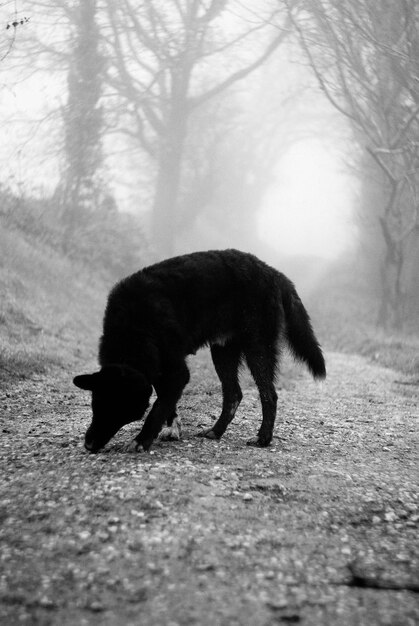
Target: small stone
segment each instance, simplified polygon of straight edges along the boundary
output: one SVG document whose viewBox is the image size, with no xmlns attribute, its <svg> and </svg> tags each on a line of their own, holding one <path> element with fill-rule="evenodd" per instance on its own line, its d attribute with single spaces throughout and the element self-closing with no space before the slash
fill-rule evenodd
<svg viewBox="0 0 419 626">
<path fill-rule="evenodd" d="M 86 608 L 93 612 L 101 612 L 105 610 L 105 608 L 101 602 L 99 601 L 91 601 Z"/>
<path fill-rule="evenodd" d="M 86 530 L 87 531 L 82 531 L 78 533 L 78 537 L 82 540 L 84 541 L 90 538 L 90 532 Z"/>
<path fill-rule="evenodd" d="M 155 572 L 159 570 L 159 566 L 156 564 L 152 562 L 148 562 L 147 565 L 148 569 L 152 572 Z"/>
<path fill-rule="evenodd" d="M 110 536 L 107 532 L 101 531 L 100 530 L 97 534 L 97 538 L 101 541 L 105 541 L 109 540 Z"/>
<path fill-rule="evenodd" d="M 274 610 L 279 610 L 287 607 L 288 606 L 288 602 L 286 598 L 284 597 L 276 597 L 278 598 L 268 600 L 266 603 L 268 607 Z"/>
<path fill-rule="evenodd" d="M 39 600 L 39 606 L 43 607 L 44 608 L 53 608 L 56 606 L 54 602 L 49 598 L 46 596 L 42 596 Z"/>
<path fill-rule="evenodd" d="M 216 569 L 214 564 L 212 563 L 201 563 L 196 565 L 196 569 L 199 571 L 211 571 Z"/>
<path fill-rule="evenodd" d="M 144 544 L 139 540 L 133 540 L 128 543 L 128 549 L 133 552 L 142 552 L 144 549 Z"/>
<path fill-rule="evenodd" d="M 253 499 L 253 495 L 251 493 L 247 492 L 248 493 L 243 494 L 242 498 L 245 502 L 254 500 Z"/>
<path fill-rule="evenodd" d="M 278 479 L 272 478 L 261 478 L 254 482 L 254 486 L 258 489 L 264 491 L 269 491 L 279 493 L 283 495 L 286 491 L 286 489 L 282 483 Z"/>
<path fill-rule="evenodd" d="M 398 518 L 394 511 L 389 511 L 385 513 L 384 517 L 387 522 L 393 522 L 398 519 Z"/>
</svg>

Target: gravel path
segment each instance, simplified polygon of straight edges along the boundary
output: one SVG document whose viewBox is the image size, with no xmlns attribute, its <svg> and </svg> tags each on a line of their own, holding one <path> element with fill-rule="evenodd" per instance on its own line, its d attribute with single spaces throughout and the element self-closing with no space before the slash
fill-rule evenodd
<svg viewBox="0 0 419 626">
<path fill-rule="evenodd" d="M 120 432 L 101 454 L 89 455 L 83 451 L 82 436 L 90 418 L 89 397 L 71 386 L 69 373 L 23 382 L 0 393 L 2 421 L 0 519 L 0 624 L 83 625 L 217 625 L 264 626 L 295 623 L 321 626 L 362 625 L 413 626 L 419 623 L 419 541 L 418 386 L 392 370 L 384 369 L 355 356 L 327 354 L 328 378 L 321 388 L 303 371 L 287 363 L 280 385 L 279 419 L 273 445 L 268 449 L 247 448 L 245 442 L 258 428 L 261 413 L 257 394 L 247 375 L 243 376 L 244 399 L 236 417 L 221 443 L 193 436 L 200 428 L 210 425 L 220 408 L 219 386 L 206 352 L 191 360 L 192 379 L 179 405 L 184 425 L 183 441 L 156 444 L 150 454 L 132 454 L 123 449 L 136 430 L 131 426 Z"/>
</svg>

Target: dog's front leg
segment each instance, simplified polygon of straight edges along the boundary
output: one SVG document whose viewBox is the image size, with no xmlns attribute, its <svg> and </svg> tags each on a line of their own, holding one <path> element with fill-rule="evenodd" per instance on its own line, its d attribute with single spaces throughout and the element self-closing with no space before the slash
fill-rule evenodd
<svg viewBox="0 0 419 626">
<path fill-rule="evenodd" d="M 158 435 L 166 421 L 171 425 L 176 417 L 176 405 L 182 394 L 183 390 L 189 379 L 189 372 L 184 360 L 180 360 L 167 365 L 164 372 L 159 380 L 154 385 L 157 394 L 157 398 L 153 406 L 146 419 L 142 429 L 134 440 L 135 450 L 149 450 L 153 441 Z"/>
<path fill-rule="evenodd" d="M 134 442 L 135 450 L 138 451 L 142 450 L 147 451 L 149 450 L 154 440 L 158 435 L 164 423 L 173 416 L 176 410 L 176 404 L 157 398 L 145 420 L 144 424 L 139 434 L 135 437 Z"/>
<path fill-rule="evenodd" d="M 167 419 L 167 426 L 163 427 L 159 434 L 159 440 L 164 441 L 169 441 L 180 440 L 182 436 L 182 426 L 180 417 L 175 413 Z"/>
</svg>

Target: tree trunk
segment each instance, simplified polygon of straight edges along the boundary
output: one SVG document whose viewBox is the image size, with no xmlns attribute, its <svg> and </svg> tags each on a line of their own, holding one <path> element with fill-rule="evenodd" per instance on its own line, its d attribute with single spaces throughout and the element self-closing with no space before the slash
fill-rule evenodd
<svg viewBox="0 0 419 626">
<path fill-rule="evenodd" d="M 381 301 L 378 315 L 377 324 L 385 329 L 392 329 L 402 330 L 404 316 L 405 294 L 403 293 L 402 278 L 404 259 L 403 243 L 394 241 L 391 247 L 388 246 L 386 252 L 381 268 L 381 278 L 382 290 Z"/>
<path fill-rule="evenodd" d="M 178 109 L 172 113 L 168 126 L 166 138 L 162 145 L 158 159 L 156 187 L 152 210 L 152 234 L 153 242 L 159 255 L 168 257 L 174 254 L 176 240 L 178 200 L 181 180 L 182 164 L 186 132 L 186 119 L 185 110 Z"/>
<path fill-rule="evenodd" d="M 103 128 L 103 114 L 99 104 L 102 86 L 102 73 L 104 62 L 99 49 L 99 31 L 96 21 L 97 0 L 79 0 L 74 11 L 74 20 L 75 36 L 68 75 L 68 100 L 64 115 L 64 152 L 65 160 L 63 172 L 55 196 L 62 210 L 64 226 L 64 235 L 63 248 L 68 252 L 81 224 L 100 204 L 103 193 L 98 175 L 103 161 L 101 140 Z"/>
</svg>

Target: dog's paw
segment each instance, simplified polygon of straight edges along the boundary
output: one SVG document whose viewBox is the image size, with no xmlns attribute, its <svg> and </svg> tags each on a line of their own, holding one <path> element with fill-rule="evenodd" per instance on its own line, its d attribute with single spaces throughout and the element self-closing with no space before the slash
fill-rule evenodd
<svg viewBox="0 0 419 626">
<path fill-rule="evenodd" d="M 135 439 L 127 443 L 123 446 L 123 452 L 128 453 L 132 453 L 136 452 L 136 443 Z"/>
<path fill-rule="evenodd" d="M 213 440 L 218 440 L 219 438 L 210 427 L 209 429 L 205 429 L 197 433 L 198 438 L 199 437 L 204 437 Z"/>
<path fill-rule="evenodd" d="M 143 446 L 143 444 L 138 442 L 134 439 L 133 440 L 124 446 L 124 452 L 129 453 L 139 453 L 147 451 Z"/>
<path fill-rule="evenodd" d="M 181 425 L 180 421 L 177 417 L 173 422 L 171 426 L 168 426 L 162 429 L 159 434 L 159 438 L 161 441 L 180 440 L 181 438 Z"/>
<path fill-rule="evenodd" d="M 259 438 L 261 437 L 255 436 L 257 437 L 253 437 L 246 442 L 246 445 L 254 447 L 266 447 L 270 445 L 270 440 L 266 440 Z"/>
<path fill-rule="evenodd" d="M 160 432 L 158 438 L 162 441 L 167 441 L 180 440 L 180 435 L 178 430 L 171 427 L 164 427 Z"/>
</svg>

